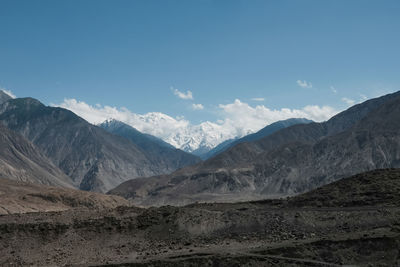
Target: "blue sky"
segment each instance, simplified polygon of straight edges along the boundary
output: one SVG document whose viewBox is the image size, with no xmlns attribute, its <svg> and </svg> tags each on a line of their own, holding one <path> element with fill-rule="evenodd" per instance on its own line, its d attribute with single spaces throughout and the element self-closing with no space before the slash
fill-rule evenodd
<svg viewBox="0 0 400 267">
<path fill-rule="evenodd" d="M 237 99 L 253 108 L 259 105 L 272 109 L 300 109 L 308 105 L 328 106 L 340 110 L 363 99 L 398 90 L 400 86 L 400 1 L 337 0 L 333 1 L 310 0 L 296 1 L 219 0 L 175 1 L 94 0 L 42 1 L 0 0 L 0 87 L 10 90 L 17 96 L 33 96 L 47 104 L 62 103 L 65 98 L 83 101 L 90 105 L 100 104 L 126 108 L 135 113 L 142 114 L 155 111 L 164 113 L 174 117 L 181 116 L 194 123 L 224 119 L 220 105 L 232 104 Z M 175 88 L 186 95 L 190 89 L 193 99 L 181 99 L 174 92 Z"/>
</svg>

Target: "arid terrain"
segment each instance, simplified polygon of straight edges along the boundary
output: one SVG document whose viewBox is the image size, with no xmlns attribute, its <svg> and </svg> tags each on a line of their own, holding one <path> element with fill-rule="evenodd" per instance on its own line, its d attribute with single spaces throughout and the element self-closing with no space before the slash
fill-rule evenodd
<svg viewBox="0 0 400 267">
<path fill-rule="evenodd" d="M 101 209 L 97 210 L 82 208 L 58 212 L 41 212 L 5 215 L 0 216 L 0 266 L 28 265 L 41 266 L 202 266 L 333 266 L 346 265 L 369 266 L 398 266 L 400 262 L 400 169 L 387 169 L 368 172 L 341 180 L 303 195 L 282 200 L 273 200 L 228 204 L 209 203 L 205 204 L 194 204 L 182 207 L 139 208 L 126 206 L 110 209 Z"/>
<path fill-rule="evenodd" d="M 129 201 L 117 196 L 107 196 L 102 194 L 82 191 L 66 188 L 60 188 L 23 182 L 0 178 L 0 215 L 7 214 L 35 212 L 60 211 L 67 210 L 73 208 L 83 208 L 96 209 L 113 208 L 124 205 L 129 205 Z"/>
</svg>

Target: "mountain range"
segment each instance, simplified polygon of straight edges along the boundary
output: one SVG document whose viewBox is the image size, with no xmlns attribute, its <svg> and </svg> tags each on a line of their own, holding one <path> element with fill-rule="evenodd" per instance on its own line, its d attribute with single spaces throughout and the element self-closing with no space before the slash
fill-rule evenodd
<svg viewBox="0 0 400 267">
<path fill-rule="evenodd" d="M 169 173 L 188 164 L 196 163 L 200 159 L 181 151 L 165 147 L 168 152 L 169 158 L 161 162 L 154 152 L 148 152 L 132 141 L 117 135 L 112 134 L 101 128 L 93 125 L 66 109 L 45 106 L 37 100 L 32 98 L 22 98 L 12 99 L 4 97 L 5 93 L 1 92 L 3 102 L 0 106 L 0 123 L 9 129 L 19 134 L 34 144 L 40 154 L 44 156 L 62 171 L 58 179 L 65 180 L 65 175 L 69 177 L 69 183 L 75 187 L 84 190 L 100 192 L 108 191 L 123 182 L 132 178 Z M 148 141 L 153 140 L 148 137 Z"/>
<path fill-rule="evenodd" d="M 164 141 L 174 146 L 174 147 L 198 156 L 207 152 L 223 141 L 228 139 L 235 138 L 235 134 L 218 124 L 210 122 L 204 122 L 194 126 L 182 118 L 175 118 L 159 112 L 151 112 L 143 115 L 131 114 L 132 118 L 126 123 L 143 133 L 146 133 L 160 138 Z M 85 117 L 85 115 L 78 110 L 76 110 L 77 114 Z M 72 108 L 68 105 L 65 105 L 65 108 Z"/>
<path fill-rule="evenodd" d="M 379 168 L 400 167 L 400 91 L 356 105 L 322 123 L 312 123 L 296 125 L 285 128 L 265 137 L 255 141 L 241 143 L 212 158 L 193 166 L 181 169 L 169 175 L 156 176 L 149 178 L 140 178 L 126 182 L 109 192 L 129 198 L 138 205 L 163 205 L 167 204 L 180 205 L 200 201 L 235 201 L 287 196 L 301 193 L 348 176 L 365 171 Z"/>
<path fill-rule="evenodd" d="M 157 266 L 197 266 L 202 265 L 241 266 L 245 264 L 253 266 L 278 266 L 366 265 L 399 266 L 399 237 L 400 133 L 400 92 L 373 99 L 354 106 L 322 123 L 316 123 L 301 119 L 282 121 L 268 126 L 256 133 L 221 144 L 215 156 L 203 161 L 153 136 L 145 134 L 119 121 L 109 120 L 97 126 L 89 123 L 68 110 L 46 106 L 32 98 L 11 99 L 0 92 L 0 253 L 0 265 L 13 266 L 60 266 L 67 265 L 126 266 L 130 265 Z M 117 186 L 107 195 L 83 190 L 103 192 Z"/>
<path fill-rule="evenodd" d="M 0 143 L 2 150 L 0 154 L 0 177 L 62 187 L 72 187 L 86 191 L 107 192 L 129 198 L 134 204 L 143 205 L 186 204 L 198 201 L 228 201 L 251 200 L 295 195 L 357 173 L 378 168 L 400 167 L 400 124 L 400 92 L 369 100 L 354 106 L 323 123 L 315 123 L 305 119 L 292 119 L 271 124 L 256 133 L 237 139 L 225 142 L 214 148 L 215 155 L 204 161 L 193 155 L 178 149 L 158 138 L 141 132 L 126 124 L 115 120 L 109 120 L 97 126 L 93 125 L 66 109 L 46 106 L 34 98 L 13 98 L 0 91 Z"/>
</svg>

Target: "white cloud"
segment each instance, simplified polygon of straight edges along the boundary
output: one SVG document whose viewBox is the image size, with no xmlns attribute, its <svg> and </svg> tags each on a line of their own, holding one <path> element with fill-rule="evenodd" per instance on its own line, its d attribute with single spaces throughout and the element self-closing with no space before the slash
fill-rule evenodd
<svg viewBox="0 0 400 267">
<path fill-rule="evenodd" d="M 254 98 L 250 99 L 253 101 L 257 101 L 261 102 L 265 100 L 264 98 Z"/>
<path fill-rule="evenodd" d="M 233 103 L 225 105 L 219 105 L 223 112 L 225 120 L 224 125 L 228 128 L 230 127 L 235 129 L 236 135 L 244 135 L 250 132 L 254 132 L 274 122 L 291 118 L 305 118 L 317 121 L 325 121 L 339 112 L 328 106 L 322 106 L 310 105 L 306 106 L 301 109 L 291 109 L 287 108 L 275 109 L 271 109 L 262 105 L 258 105 L 253 107 L 246 103 L 242 102 L 237 98 Z"/>
<path fill-rule="evenodd" d="M 15 96 L 11 91 L 12 90 L 7 90 L 4 88 L 0 88 L 0 91 L 2 91 L 8 95 L 12 98 L 16 98 L 16 94 Z"/>
<path fill-rule="evenodd" d="M 331 91 L 335 94 L 339 93 L 338 92 L 334 86 L 330 86 Z"/>
<path fill-rule="evenodd" d="M 142 132 L 151 134 L 159 137 L 163 139 L 167 139 L 170 133 L 175 133 L 182 129 L 186 129 L 190 123 L 182 117 L 175 118 L 159 112 L 151 112 L 143 115 L 134 113 L 125 108 L 119 108 L 108 106 L 95 105 L 95 106 L 90 105 L 82 101 L 78 101 L 74 99 L 66 99 L 60 104 L 51 104 L 54 106 L 65 108 L 72 111 L 92 124 L 98 124 L 103 122 L 108 119 L 115 119 L 128 124 Z"/>
<path fill-rule="evenodd" d="M 342 99 L 343 103 L 344 101 L 347 105 L 351 106 L 355 104 L 355 101 L 351 99 L 344 97 Z"/>
<path fill-rule="evenodd" d="M 128 124 L 142 132 L 154 135 L 162 139 L 176 147 L 190 151 L 194 150 L 202 144 L 209 144 L 210 147 L 214 147 L 222 141 L 233 137 L 228 129 L 223 129 L 222 126 L 216 123 L 206 122 L 196 125 L 192 124 L 181 116 L 175 118 L 159 112 L 152 112 L 144 114 L 137 114 L 132 112 L 125 108 L 119 108 L 107 106 L 90 105 L 84 102 L 73 99 L 64 99 L 63 103 L 56 105 L 52 104 L 52 106 L 59 106 L 70 110 L 91 123 L 98 124 L 108 119 L 115 119 Z"/>
<path fill-rule="evenodd" d="M 205 107 L 201 104 L 192 104 L 193 111 L 194 110 L 203 110 L 204 108 Z"/>
<path fill-rule="evenodd" d="M 192 92 L 189 89 L 186 93 L 179 91 L 179 90 L 172 87 L 171 88 L 176 96 L 182 99 L 188 100 L 192 100 L 194 99 L 193 96 Z"/>
<path fill-rule="evenodd" d="M 301 80 L 297 80 L 296 82 L 300 87 L 305 88 L 311 88 L 313 87 L 311 82 L 307 82 L 306 80 L 302 81 Z"/>
<path fill-rule="evenodd" d="M 291 109 L 287 108 L 275 109 L 271 109 L 263 105 L 252 106 L 237 99 L 232 103 L 224 105 L 220 104 L 217 111 L 220 118 L 214 122 L 207 121 L 199 124 L 193 124 L 181 117 L 174 118 L 165 114 L 157 112 L 152 112 L 144 114 L 137 114 L 132 112 L 125 108 L 119 108 L 107 106 L 96 105 L 92 106 L 84 102 L 78 101 L 74 99 L 65 99 L 63 103 L 54 106 L 59 106 L 70 110 L 93 124 L 98 124 L 108 119 L 116 119 L 128 124 L 142 132 L 154 135 L 179 148 L 192 151 L 200 146 L 204 145 L 211 148 L 225 140 L 236 137 L 240 137 L 259 130 L 267 125 L 279 120 L 294 118 L 307 118 L 316 121 L 324 121 L 335 115 L 338 111 L 328 106 L 309 105 L 299 109 Z"/>
</svg>

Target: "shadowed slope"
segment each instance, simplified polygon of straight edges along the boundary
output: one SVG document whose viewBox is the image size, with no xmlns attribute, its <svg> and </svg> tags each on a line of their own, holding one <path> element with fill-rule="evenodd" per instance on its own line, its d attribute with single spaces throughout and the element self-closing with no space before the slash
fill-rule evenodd
<svg viewBox="0 0 400 267">
<path fill-rule="evenodd" d="M 301 118 L 293 118 L 285 120 L 278 121 L 267 126 L 257 132 L 243 137 L 238 139 L 227 140 L 205 154 L 200 157 L 203 159 L 209 159 L 241 143 L 247 142 L 251 142 L 259 140 L 276 132 L 279 130 L 295 125 L 300 124 L 307 124 L 313 122 L 307 119 Z"/>
<path fill-rule="evenodd" d="M 103 123 L 98 126 L 113 134 L 123 137 L 127 139 L 136 145 L 148 154 L 154 161 L 158 162 L 162 162 L 163 165 L 167 166 L 168 170 L 172 172 L 172 171 L 186 166 L 195 164 L 201 161 L 198 157 L 191 154 L 178 149 L 158 138 L 148 134 L 144 134 L 132 127 L 126 124 L 119 121 L 114 120 L 110 120 Z"/>
<path fill-rule="evenodd" d="M 69 178 L 47 158 L 43 155 L 37 147 L 20 135 L 4 127 L 0 124 L 0 178 L 8 178 L 19 181 L 27 181 L 40 184 L 50 185 L 64 187 L 73 187 Z"/>
</svg>

